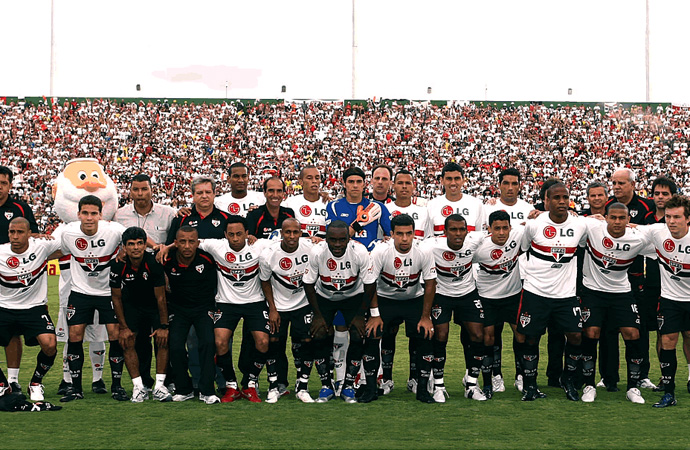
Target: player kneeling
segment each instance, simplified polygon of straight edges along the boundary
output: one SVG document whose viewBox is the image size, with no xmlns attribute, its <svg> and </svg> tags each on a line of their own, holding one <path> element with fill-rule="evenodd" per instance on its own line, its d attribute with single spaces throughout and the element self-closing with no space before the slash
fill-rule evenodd
<svg viewBox="0 0 690 450">
<path fill-rule="evenodd" d="M 156 365 L 156 380 L 152 397 L 162 402 L 172 401 L 172 396 L 164 384 L 168 359 L 168 315 L 165 291 L 165 276 L 163 268 L 146 249 L 147 236 L 144 230 L 138 227 L 130 227 L 122 234 L 122 241 L 125 253 L 125 261 L 114 263 L 111 268 L 110 282 L 113 304 L 119 323 L 119 341 L 124 350 L 125 363 L 134 384 L 131 401 L 137 403 L 148 399 L 148 392 L 143 383 L 139 369 L 139 362 L 135 347 L 136 336 L 139 332 L 150 333 L 151 329 L 143 328 L 141 324 L 155 324 L 151 336 L 155 338 L 157 350 Z"/>
</svg>

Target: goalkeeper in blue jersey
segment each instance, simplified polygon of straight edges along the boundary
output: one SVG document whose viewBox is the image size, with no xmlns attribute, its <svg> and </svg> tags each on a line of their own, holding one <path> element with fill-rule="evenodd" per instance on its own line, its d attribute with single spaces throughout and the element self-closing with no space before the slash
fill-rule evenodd
<svg viewBox="0 0 690 450">
<path fill-rule="evenodd" d="M 371 252 L 377 239 L 379 226 L 384 236 L 390 236 L 391 231 L 390 222 L 390 214 L 386 207 L 380 202 L 362 197 L 365 184 L 365 174 L 362 169 L 353 166 L 343 172 L 343 185 L 345 192 L 345 197 L 328 203 L 326 225 L 335 220 L 341 220 L 350 225 L 349 230 L 351 238 L 363 244 Z"/>
</svg>

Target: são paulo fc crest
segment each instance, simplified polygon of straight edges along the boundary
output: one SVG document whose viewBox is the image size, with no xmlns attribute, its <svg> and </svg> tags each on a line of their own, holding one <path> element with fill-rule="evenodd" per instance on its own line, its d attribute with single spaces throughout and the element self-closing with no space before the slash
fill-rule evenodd
<svg viewBox="0 0 690 450">
<path fill-rule="evenodd" d="M 303 205 L 300 209 L 300 214 L 303 216 L 310 216 L 312 213 L 312 211 L 309 205 Z"/>
<path fill-rule="evenodd" d="M 99 259 L 97 258 L 84 258 L 84 263 L 92 272 L 98 267 L 99 263 Z"/>
<path fill-rule="evenodd" d="M 604 248 L 608 249 L 612 249 L 614 245 L 613 240 L 608 237 L 604 237 L 602 240 L 602 244 Z"/>
<path fill-rule="evenodd" d="M 73 317 L 75 313 L 75 309 L 72 305 L 68 305 L 67 309 L 66 310 L 66 316 L 68 320 L 72 318 Z"/>
<path fill-rule="evenodd" d="M 147 281 L 149 276 L 148 272 L 144 272 L 143 271 L 142 276 L 145 281 Z"/>
<path fill-rule="evenodd" d="M 18 276 L 17 278 L 20 283 L 26 286 L 28 286 L 30 283 L 31 279 L 31 275 L 30 273 L 26 273 Z"/>
<path fill-rule="evenodd" d="M 212 219 L 212 221 L 211 222 L 214 227 L 218 227 L 220 225 L 221 221 L 218 219 Z"/>
<path fill-rule="evenodd" d="M 88 244 L 86 240 L 82 238 L 77 238 L 75 241 L 75 246 L 76 246 L 78 250 L 83 251 L 87 249 L 88 245 Z"/>
<path fill-rule="evenodd" d="M 528 313 L 524 312 L 520 314 L 519 321 L 521 325 L 523 328 L 527 326 L 531 321 L 531 315 Z"/>
<path fill-rule="evenodd" d="M 17 257 L 13 256 L 12 256 L 7 259 L 6 264 L 10 269 L 15 269 L 19 267 L 20 263 L 19 259 Z"/>
<path fill-rule="evenodd" d="M 396 274 L 395 278 L 395 282 L 400 288 L 404 288 L 409 282 L 409 276 L 397 276 Z"/>
<path fill-rule="evenodd" d="M 434 305 L 432 308 L 431 312 L 431 316 L 435 319 L 438 320 L 442 312 L 442 307 L 438 305 Z"/>
<path fill-rule="evenodd" d="M 214 312 L 212 311 L 208 311 L 208 314 L 211 319 L 212 319 L 214 324 L 221 318 L 223 313 L 219 310 Z"/>
<path fill-rule="evenodd" d="M 310 237 L 313 237 L 317 235 L 317 234 L 320 230 L 318 225 L 306 225 L 304 228 L 304 229 Z"/>
<path fill-rule="evenodd" d="M 614 258 L 607 256 L 604 255 L 601 260 L 603 265 L 604 265 L 604 268 L 608 268 L 611 266 L 615 265 L 616 261 L 617 262 L 616 258 Z"/>
<path fill-rule="evenodd" d="M 552 247 L 551 250 L 551 254 L 557 262 L 565 255 L 565 248 L 559 247 Z"/>
<path fill-rule="evenodd" d="M 669 266 L 674 274 L 674 275 L 680 273 L 683 267 L 682 263 L 673 260 L 669 260 Z"/>
<path fill-rule="evenodd" d="M 548 239 L 553 239 L 556 235 L 556 228 L 550 225 L 544 228 L 543 233 L 544 237 Z"/>
<path fill-rule="evenodd" d="M 663 243 L 663 248 L 668 252 L 673 252 L 675 249 L 675 245 L 674 241 L 670 239 L 666 239 Z"/>
<path fill-rule="evenodd" d="M 583 307 L 582 309 L 581 307 L 581 317 L 583 322 L 587 322 L 591 315 L 591 311 L 587 308 Z"/>
<path fill-rule="evenodd" d="M 292 267 L 292 261 L 289 259 L 291 258 L 283 257 L 285 258 L 281 258 L 279 262 L 279 265 L 281 269 L 286 271 L 291 269 Z"/>
<path fill-rule="evenodd" d="M 333 278 L 332 277 L 331 282 L 335 289 L 339 291 L 341 289 L 345 286 L 345 281 L 347 281 L 343 278 Z"/>
<path fill-rule="evenodd" d="M 8 221 L 12 219 L 14 214 L 13 213 L 12 211 L 6 211 L 4 214 L 4 215 Z"/>
<path fill-rule="evenodd" d="M 630 210 L 629 212 L 630 216 L 634 218 L 635 217 L 637 216 L 638 212 L 638 210 Z"/>
<path fill-rule="evenodd" d="M 201 274 L 204 270 L 204 265 L 202 264 L 195 266 L 196 271 Z"/>
<path fill-rule="evenodd" d="M 231 203 L 228 208 L 228 209 L 230 213 L 235 215 L 239 213 L 240 212 L 240 208 L 238 204 L 236 203 Z"/>
</svg>

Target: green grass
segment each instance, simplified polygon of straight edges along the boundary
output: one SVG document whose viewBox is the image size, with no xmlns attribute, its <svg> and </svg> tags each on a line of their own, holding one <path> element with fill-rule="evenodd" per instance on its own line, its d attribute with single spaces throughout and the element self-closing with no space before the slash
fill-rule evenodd
<svg viewBox="0 0 690 450">
<path fill-rule="evenodd" d="M 520 403 L 518 392 L 510 385 L 490 401 L 481 403 L 465 399 L 462 394 L 460 379 L 464 371 L 458 335 L 460 330 L 454 326 L 448 348 L 446 383 L 451 397 L 445 404 L 425 405 L 418 403 L 405 388 L 407 365 L 406 344 L 399 338 L 394 377 L 396 387 L 392 394 L 368 405 L 349 405 L 337 400 L 324 404 L 302 404 L 291 395 L 275 404 L 251 404 L 245 401 L 230 404 L 208 405 L 193 401 L 176 404 L 163 404 L 151 401 L 142 404 L 120 403 L 105 395 L 100 396 L 87 392 L 85 400 L 66 404 L 61 412 L 2 414 L 0 424 L 0 448 L 233 448 L 301 448 L 376 448 L 574 448 L 579 449 L 602 448 L 690 448 L 690 435 L 685 428 L 690 405 L 690 397 L 684 390 L 685 366 L 679 349 L 679 406 L 659 411 L 650 406 L 660 395 L 644 390 L 646 405 L 634 405 L 625 400 L 625 392 L 609 393 L 599 388 L 597 400 L 592 404 L 568 402 L 560 389 L 543 387 L 549 398 L 531 403 Z M 57 363 L 45 380 L 47 400 L 58 404 L 57 388 L 61 375 L 61 366 Z M 36 348 L 25 348 L 20 379 L 22 386 L 27 385 L 35 363 Z M 57 321 L 57 277 L 50 277 L 50 301 L 52 318 Z M 511 380 L 513 363 L 510 352 L 504 352 L 505 374 Z M 545 384 L 545 357 L 540 365 L 540 383 Z M 654 357 L 652 380 L 659 380 L 658 363 Z M 511 349 L 508 331 L 504 335 L 505 349 Z M 311 384 L 312 395 L 316 395 L 318 381 Z M 131 383 L 127 377 L 123 384 L 131 393 Z M 85 363 L 87 380 L 91 372 Z M 109 380 L 108 368 L 104 379 Z"/>
</svg>

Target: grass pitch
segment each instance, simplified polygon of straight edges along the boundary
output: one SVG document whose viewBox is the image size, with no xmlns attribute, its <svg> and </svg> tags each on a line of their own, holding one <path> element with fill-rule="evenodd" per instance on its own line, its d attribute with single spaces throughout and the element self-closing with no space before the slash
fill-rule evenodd
<svg viewBox="0 0 690 450">
<path fill-rule="evenodd" d="M 496 394 L 491 401 L 480 402 L 464 399 L 460 380 L 464 371 L 458 327 L 452 326 L 445 380 L 451 398 L 445 404 L 425 405 L 414 400 L 414 395 L 406 391 L 407 365 L 407 345 L 400 335 L 394 373 L 395 389 L 391 394 L 370 404 L 346 404 L 338 399 L 325 404 L 303 404 L 290 395 L 275 404 L 254 404 L 244 401 L 228 404 L 206 405 L 198 401 L 162 404 L 154 401 L 137 404 L 115 402 L 107 395 L 97 395 L 86 390 L 84 400 L 65 404 L 63 411 L 35 413 L 5 413 L 0 416 L 0 448 L 16 449 L 31 448 L 203 448 L 242 449 L 297 448 L 301 449 L 332 448 L 380 449 L 395 448 L 523 448 L 527 449 L 556 448 L 588 449 L 595 448 L 689 448 L 690 442 L 686 422 L 690 408 L 690 396 L 684 388 L 686 372 L 682 352 L 679 348 L 678 406 L 660 411 L 650 407 L 661 395 L 643 390 L 647 405 L 633 405 L 625 399 L 625 392 L 609 393 L 600 388 L 596 402 L 589 404 L 568 402 L 561 389 L 542 387 L 548 398 L 530 403 L 521 403 L 519 394 L 509 382 L 513 376 L 511 351 L 504 351 L 504 370 L 507 380 L 506 392 Z M 45 380 L 47 402 L 59 403 L 56 391 L 61 377 L 60 356 Z M 36 348 L 25 348 L 20 379 L 22 386 L 27 387 L 35 362 Z M 52 319 L 57 322 L 57 277 L 50 277 L 50 302 Z M 310 393 L 315 397 L 319 389 L 318 377 L 313 373 Z M 653 357 L 651 378 L 655 381 L 659 378 L 658 361 Z M 510 332 L 504 330 L 504 350 L 512 349 Z M 540 363 L 540 383 L 545 384 L 545 357 Z M 85 364 L 85 389 L 91 372 L 88 360 Z M 131 382 L 125 373 L 122 384 L 131 393 Z M 109 387 L 110 374 L 106 363 L 104 378 Z M 267 386 L 262 373 L 262 387 Z M 236 344 L 234 356 L 240 352 Z"/>
</svg>

